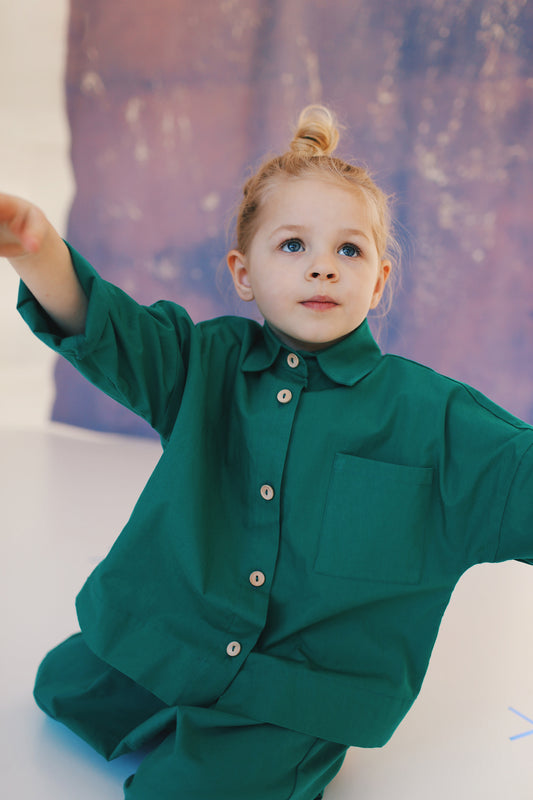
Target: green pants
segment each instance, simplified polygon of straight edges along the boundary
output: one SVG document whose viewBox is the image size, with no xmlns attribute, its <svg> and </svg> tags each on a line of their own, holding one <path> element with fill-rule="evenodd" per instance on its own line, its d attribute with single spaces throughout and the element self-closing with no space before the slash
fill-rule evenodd
<svg viewBox="0 0 533 800">
<path fill-rule="evenodd" d="M 38 671 L 34 697 L 42 710 L 67 726 L 107 759 L 137 750 L 149 744 L 152 748 L 137 770 L 124 784 L 125 800 L 288 800 L 316 800 L 341 767 L 347 747 L 274 726 L 232 715 L 213 707 L 168 706 L 149 692 L 98 658 L 87 647 L 80 633 L 64 642 L 46 656 Z"/>
</svg>

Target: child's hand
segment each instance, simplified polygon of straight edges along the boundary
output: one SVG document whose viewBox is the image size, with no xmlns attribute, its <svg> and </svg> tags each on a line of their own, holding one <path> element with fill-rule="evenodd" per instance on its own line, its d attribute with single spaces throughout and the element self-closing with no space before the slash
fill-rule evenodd
<svg viewBox="0 0 533 800">
<path fill-rule="evenodd" d="M 0 256 L 10 259 L 38 253 L 43 243 L 50 225 L 43 213 L 36 206 L 20 198 L 0 193 Z"/>
<path fill-rule="evenodd" d="M 0 256 L 8 259 L 31 293 L 64 333 L 74 335 L 83 332 L 87 313 L 87 299 L 74 270 L 68 248 L 41 210 L 26 200 L 0 193 Z"/>
</svg>

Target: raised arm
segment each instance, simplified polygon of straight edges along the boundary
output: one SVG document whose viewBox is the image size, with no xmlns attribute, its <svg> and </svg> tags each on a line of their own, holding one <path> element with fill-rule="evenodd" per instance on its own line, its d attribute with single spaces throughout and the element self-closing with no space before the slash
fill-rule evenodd
<svg viewBox="0 0 533 800">
<path fill-rule="evenodd" d="M 74 271 L 69 251 L 62 239 L 39 208 L 25 200 L 5 194 L 0 194 L 0 255 L 8 259 L 25 284 L 47 313 L 65 334 L 72 335 L 82 333 L 85 327 L 87 308 L 87 299 Z"/>
</svg>

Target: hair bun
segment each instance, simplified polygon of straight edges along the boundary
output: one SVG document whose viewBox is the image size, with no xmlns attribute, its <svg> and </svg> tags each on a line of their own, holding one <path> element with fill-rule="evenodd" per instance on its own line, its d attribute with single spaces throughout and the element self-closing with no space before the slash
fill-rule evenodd
<svg viewBox="0 0 533 800">
<path fill-rule="evenodd" d="M 339 138 L 338 124 L 332 112 L 322 105 L 308 105 L 301 113 L 298 120 L 296 131 L 290 145 L 290 150 L 296 154 L 304 157 L 323 156 L 331 154 L 336 148 Z"/>
</svg>

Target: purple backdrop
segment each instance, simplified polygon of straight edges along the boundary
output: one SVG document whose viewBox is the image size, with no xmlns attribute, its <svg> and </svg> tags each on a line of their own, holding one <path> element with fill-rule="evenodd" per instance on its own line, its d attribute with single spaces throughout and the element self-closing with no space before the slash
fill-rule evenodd
<svg viewBox="0 0 533 800">
<path fill-rule="evenodd" d="M 528 259 L 533 248 L 533 4 L 523 0 L 410 0 L 396 4 L 381 0 L 225 0 L 191 3 L 184 0 L 134 0 L 111 3 L 100 0 L 71 0 L 67 81 L 67 97 L 77 191 L 70 216 L 68 238 L 103 274 L 146 304 L 166 296 L 184 304 L 196 320 L 223 313 L 248 313 L 215 278 L 227 248 L 226 229 L 248 170 L 263 154 L 284 148 L 300 108 L 312 101 L 332 105 L 346 126 L 339 153 L 369 163 L 382 187 L 396 195 L 396 211 L 404 252 L 403 281 L 381 339 L 385 348 L 411 357 L 476 386 L 521 417 L 533 422 L 533 272 Z M 54 419 L 98 429 L 148 435 L 148 427 L 80 379 L 69 365 L 58 361 Z"/>
</svg>

